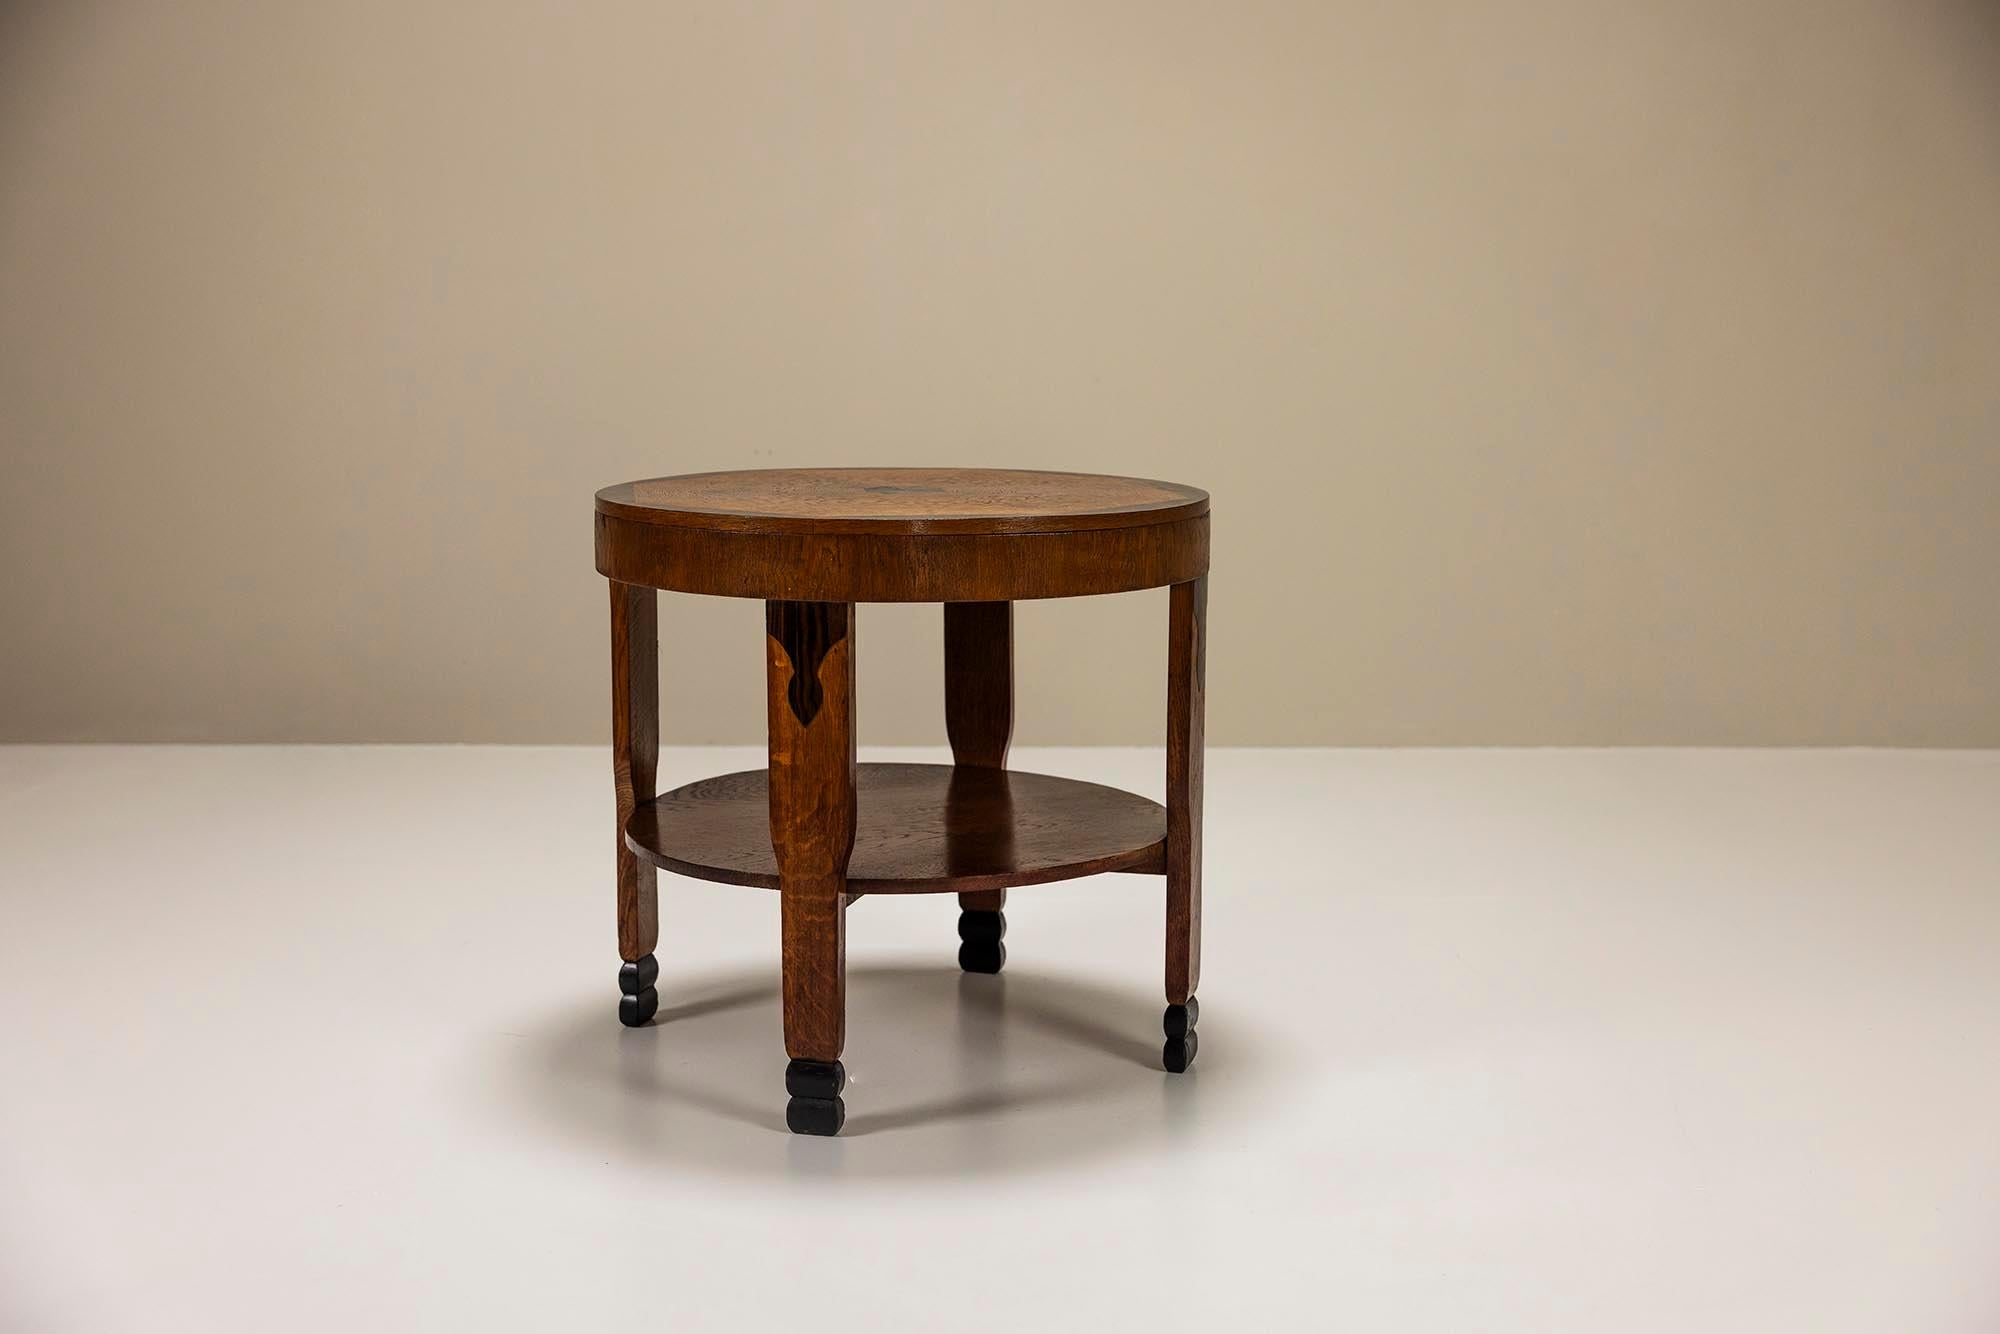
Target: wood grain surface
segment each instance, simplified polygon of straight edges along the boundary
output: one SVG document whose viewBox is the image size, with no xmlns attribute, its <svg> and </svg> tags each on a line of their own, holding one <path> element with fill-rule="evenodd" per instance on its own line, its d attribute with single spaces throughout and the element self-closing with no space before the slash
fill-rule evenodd
<svg viewBox="0 0 2000 1334">
<path fill-rule="evenodd" d="M 1013 709 L 1013 606 L 1006 602 L 957 602 L 945 604 L 943 612 L 946 723 L 955 765 L 966 768 L 1004 769 L 1011 736 Z M 1005 905 L 1005 889 L 960 892 L 961 910 L 977 912 L 1000 912 Z"/>
<path fill-rule="evenodd" d="M 739 532 L 794 533 L 977 534 L 1074 531 L 1162 523 L 1206 513 L 1209 497 L 1197 488 L 1148 479 L 1106 475 L 1008 469 L 844 468 L 747 470 L 701 473 L 629 482 L 605 488 L 596 495 L 598 511 L 639 522 Z"/>
<path fill-rule="evenodd" d="M 1169 1003 L 1184 1004 L 1198 987 L 1200 970 L 1207 582 L 1205 578 L 1173 586 L 1169 601 L 1166 895 L 1167 914 L 1165 988 Z"/>
<path fill-rule="evenodd" d="M 1007 888 L 1119 870 L 1166 876 L 1167 1069 L 1185 1070 L 1195 1051 L 1193 992 L 1199 983 L 1208 498 L 1201 490 L 1141 479 L 1003 470 L 842 469 L 715 473 L 624 484 L 597 495 L 596 564 L 612 581 L 614 756 L 619 824 L 618 909 L 625 1022 L 645 1022 L 656 1002 L 657 868 L 704 879 L 777 888 L 781 897 L 783 1029 L 789 1057 L 787 1126 L 800 1133 L 838 1133 L 845 1029 L 845 911 L 863 893 L 958 892 L 961 968 L 996 974 L 1004 966 Z M 1013 601 L 1125 591 L 1169 584 L 1167 805 L 1102 785 L 1005 769 L 1013 721 Z M 655 798 L 658 739 L 656 588 L 766 600 L 768 767 L 699 781 Z M 860 601 L 943 602 L 946 725 L 952 766 L 856 763 L 855 610 Z"/>
<path fill-rule="evenodd" d="M 1113 871 L 1159 874 L 1165 869 L 1167 813 L 1160 805 L 1136 794 L 1077 780 L 1018 771 L 963 769 L 954 766 L 868 763 L 857 766 L 857 824 L 845 882 L 852 893 L 917 893 L 999 889 Z M 627 828 L 627 845 L 655 865 L 674 873 L 733 884 L 778 888 L 766 771 L 752 770 L 688 783 L 639 808 Z"/>
<path fill-rule="evenodd" d="M 991 768 L 1004 768 L 1011 736 L 1013 712 L 1013 607 L 1009 602 L 949 602 L 943 608 L 946 729 L 955 764 Z"/>
<path fill-rule="evenodd" d="M 614 778 L 617 825 L 616 854 L 616 907 L 620 957 L 634 962 L 654 952 L 658 935 L 656 870 L 653 865 L 634 854 L 624 839 L 624 830 L 638 804 L 651 801 L 656 793 L 659 699 L 657 629 L 657 594 L 652 588 L 610 582 Z"/>
<path fill-rule="evenodd" d="M 847 895 L 846 873 L 856 826 L 853 606 L 839 603 L 771 604 L 767 607 L 767 698 L 769 767 L 761 842 L 771 850 L 781 899 L 783 1025 L 789 1057 L 830 1063 L 839 1059 L 844 1043 L 844 954 Z M 812 689 L 801 689 L 798 677 L 810 673 Z"/>
<path fill-rule="evenodd" d="M 1008 601 L 1114 593 L 1169 585 L 1202 576 L 1210 564 L 1208 514 L 1147 525 L 1060 532 L 987 533 L 881 532 L 784 533 L 720 531 L 638 521 L 601 511 L 595 517 L 596 564 L 599 572 L 615 580 L 682 592 L 722 596 L 809 601 L 884 602 Z"/>
</svg>

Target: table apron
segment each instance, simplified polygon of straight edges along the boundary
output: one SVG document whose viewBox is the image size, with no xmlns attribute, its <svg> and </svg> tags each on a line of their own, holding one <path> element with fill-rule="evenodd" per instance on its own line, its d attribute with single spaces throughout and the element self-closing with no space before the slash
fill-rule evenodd
<svg viewBox="0 0 2000 1334">
<path fill-rule="evenodd" d="M 1115 593 L 1183 583 L 1206 574 L 1209 564 L 1209 515 L 1165 523 L 1063 532 L 1001 534 L 747 533 L 638 522 L 599 512 L 595 517 L 596 567 L 612 580 L 679 592 L 774 600 L 845 602 L 1012 601 Z"/>
</svg>

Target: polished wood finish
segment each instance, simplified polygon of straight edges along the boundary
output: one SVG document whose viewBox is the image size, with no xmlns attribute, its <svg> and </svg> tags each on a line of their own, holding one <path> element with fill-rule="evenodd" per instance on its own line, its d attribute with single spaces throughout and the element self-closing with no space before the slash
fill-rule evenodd
<svg viewBox="0 0 2000 1334">
<path fill-rule="evenodd" d="M 1167 811 L 1142 796 L 1083 781 L 1018 771 L 958 769 L 943 765 L 859 764 L 855 778 L 857 818 L 844 880 L 850 893 L 878 894 L 994 891 L 1108 872 L 1161 873 L 1165 870 Z M 638 808 L 627 828 L 627 847 L 657 867 L 694 878 L 769 888 L 780 887 L 780 876 L 769 813 L 774 807 L 765 770 L 752 770 L 687 783 Z M 984 900 L 973 906 L 997 911 L 1001 900 Z"/>
<path fill-rule="evenodd" d="M 1049 533 L 1159 524 L 1207 513 L 1209 497 L 1197 488 L 1133 477 L 1012 469 L 844 468 L 745 470 L 691 474 L 619 484 L 597 494 L 597 511 L 637 522 L 725 532 L 783 533 L 970 534 Z"/>
<path fill-rule="evenodd" d="M 1172 587 L 1169 603 L 1166 896 L 1167 914 L 1165 988 L 1169 1004 L 1186 1004 L 1199 984 L 1202 869 L 1201 825 L 1203 796 L 1207 582 L 1206 577 Z"/>
<path fill-rule="evenodd" d="M 862 602 L 1008 601 L 1115 593 L 1168 585 L 1197 577 L 1208 568 L 1209 522 L 1207 514 L 1153 525 L 1028 534 L 775 533 L 719 531 L 641 522 L 600 511 L 596 518 L 597 569 L 610 578 L 681 592 L 737 597 Z"/>
<path fill-rule="evenodd" d="M 774 601 L 767 604 L 768 828 L 781 895 L 782 995 L 786 1052 L 794 1060 L 837 1062 L 844 1046 L 844 956 L 847 871 L 856 833 L 856 739 L 854 725 L 854 607 L 841 603 L 788 604 Z"/>
<path fill-rule="evenodd" d="M 1205 573 L 1208 561 L 1208 496 L 1197 489 L 1143 479 L 1077 474 L 975 469 L 754 470 L 657 479 L 607 488 L 596 497 L 597 569 L 615 580 L 692 593 L 802 601 L 1002 601 L 1118 592 L 1182 582 Z"/>
<path fill-rule="evenodd" d="M 956 767 L 1004 769 L 1011 736 L 1013 716 L 1013 605 L 1008 602 L 951 602 L 943 607 L 946 728 Z M 1000 914 L 1005 902 L 1005 890 L 962 891 L 958 898 L 964 912 Z M 974 950 L 974 961 L 982 966 L 969 971 L 997 972 L 1005 954 L 995 934 L 993 951 Z M 966 966 L 967 951 L 960 949 L 961 966 Z M 961 917 L 961 938 L 965 940 L 966 921 Z M 1004 918 L 1000 918 L 1000 932 L 1004 935 Z"/>
<path fill-rule="evenodd" d="M 955 765 L 1003 769 L 1005 765 L 1013 723 L 1013 608 L 1010 602 L 948 602 L 943 607 L 946 727 Z"/>
<path fill-rule="evenodd" d="M 616 853 L 618 943 L 622 960 L 635 961 L 653 954 L 658 936 L 656 871 L 653 866 L 635 855 L 624 840 L 625 827 L 639 803 L 652 801 L 656 792 L 659 727 L 657 624 L 657 595 L 653 589 L 614 582 L 610 583 L 613 725 L 613 764 L 617 822 Z"/>
<path fill-rule="evenodd" d="M 656 870 L 780 890 L 789 1129 L 802 1134 L 837 1134 L 843 1125 L 845 909 L 865 893 L 958 892 L 961 967 L 995 973 L 1004 965 L 1007 888 L 1114 870 L 1166 876 L 1166 1069 L 1187 1070 L 1198 1048 L 1203 716 L 1210 498 L 1199 489 L 1137 478 L 988 469 L 794 469 L 687 475 L 608 487 L 595 498 L 596 566 L 612 583 L 614 762 L 620 842 L 617 871 L 621 1017 L 629 1025 L 650 1021 L 658 1005 Z M 1167 805 L 1101 786 L 1005 769 L 1013 722 L 1013 601 L 1170 587 Z M 655 796 L 659 733 L 656 589 L 765 600 L 769 768 L 704 780 Z M 855 745 L 855 603 L 943 602 L 946 724 L 954 765 L 857 765 Z"/>
</svg>

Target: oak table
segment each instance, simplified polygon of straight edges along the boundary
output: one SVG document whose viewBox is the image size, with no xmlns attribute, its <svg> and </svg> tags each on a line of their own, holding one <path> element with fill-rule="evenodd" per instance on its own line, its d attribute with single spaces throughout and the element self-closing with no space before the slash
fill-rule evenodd
<svg viewBox="0 0 2000 1334">
<path fill-rule="evenodd" d="M 787 1123 L 795 1133 L 836 1134 L 843 1123 L 845 909 L 864 894 L 957 893 L 961 968 L 995 974 L 1003 965 L 1007 889 L 1110 871 L 1163 875 L 1166 887 L 1164 1067 L 1182 1073 L 1197 1055 L 1206 582 L 1209 560 L 1209 497 L 1201 489 L 1145 479 L 1040 471 L 900 468 L 751 470 L 694 474 L 613 485 L 596 494 L 596 566 L 610 581 L 621 1021 L 642 1026 L 657 1012 L 657 870 L 780 891 Z M 1007 769 L 1012 716 L 1012 602 L 1119 592 L 1169 586 L 1166 805 L 1093 783 Z M 657 589 L 765 600 L 769 765 L 658 792 Z M 946 723 L 953 765 L 856 764 L 855 604 L 866 602 L 942 602 Z"/>
</svg>

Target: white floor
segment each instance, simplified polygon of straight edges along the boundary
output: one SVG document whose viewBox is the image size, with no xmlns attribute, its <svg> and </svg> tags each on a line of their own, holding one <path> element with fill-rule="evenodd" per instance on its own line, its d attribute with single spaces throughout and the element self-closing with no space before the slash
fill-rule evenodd
<svg viewBox="0 0 2000 1334">
<path fill-rule="evenodd" d="M 609 757 L 572 749 L 0 748 L 0 1327 L 11 1331 L 701 1330 L 1986 1331 L 2000 1325 L 2000 757 L 1986 752 L 1210 752 L 1202 1054 L 1190 1077 L 1159 1072 L 1161 882 L 1122 875 L 1014 892 L 1004 978 L 961 978 L 948 898 L 866 899 L 851 911 L 848 1132 L 834 1142 L 783 1133 L 774 895 L 662 878 L 661 1020 L 630 1033 L 615 1023 Z M 1015 763 L 1160 792 L 1158 752 L 1017 753 Z M 667 782 L 755 762 L 753 751 L 671 753 Z"/>
</svg>

